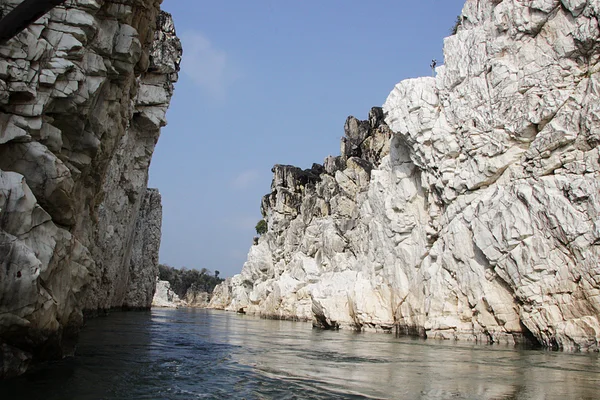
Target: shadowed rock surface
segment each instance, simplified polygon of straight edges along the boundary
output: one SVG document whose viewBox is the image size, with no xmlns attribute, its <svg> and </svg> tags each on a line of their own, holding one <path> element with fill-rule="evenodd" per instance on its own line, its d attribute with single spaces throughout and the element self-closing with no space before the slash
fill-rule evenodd
<svg viewBox="0 0 600 400">
<path fill-rule="evenodd" d="M 396 85 L 381 109 L 372 109 L 368 121 L 347 119 L 340 157 L 329 157 L 318 177 L 301 181 L 307 173 L 291 167 L 275 166 L 272 192 L 263 199 L 262 208 L 269 230 L 250 251 L 242 272 L 217 287 L 210 306 L 276 318 L 305 319 L 321 327 L 402 332 L 436 338 L 512 343 L 528 339 L 546 346 L 574 350 L 598 350 L 600 345 L 600 184 L 599 147 L 600 117 L 599 31 L 600 4 L 596 1 L 567 1 L 467 0 L 456 35 L 444 39 L 445 65 L 437 68 L 437 76 L 406 80 Z"/>
<path fill-rule="evenodd" d="M 154 290 L 154 279 L 148 279 L 154 273 L 160 235 L 160 199 L 146 194 L 149 164 L 177 78 L 181 49 L 170 15 L 160 12 L 160 0 L 69 0 L 38 20 L 0 49 L 0 378 L 23 372 L 29 363 L 71 354 L 84 313 L 124 306 L 149 308 Z M 4 15 L 21 1 L 0 0 L 0 10 Z M 136 237 L 136 232 L 150 237 Z M 153 219 L 144 222 L 137 217 Z"/>
<path fill-rule="evenodd" d="M 124 301 L 123 306 L 130 309 L 141 309 L 148 308 L 152 303 L 158 273 L 159 255 L 161 236 L 162 212 L 161 195 L 157 189 L 147 189 L 142 202 L 136 221 L 135 234 L 129 262 L 128 287 Z"/>
</svg>

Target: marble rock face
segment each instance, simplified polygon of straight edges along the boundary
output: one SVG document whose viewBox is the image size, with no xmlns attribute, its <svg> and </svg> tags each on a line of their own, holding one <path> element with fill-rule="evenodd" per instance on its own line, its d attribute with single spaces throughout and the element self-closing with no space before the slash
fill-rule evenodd
<svg viewBox="0 0 600 400">
<path fill-rule="evenodd" d="M 164 281 L 156 280 L 156 288 L 151 305 L 152 307 L 165 308 L 177 308 L 186 305 L 172 289 L 168 281 Z"/>
<path fill-rule="evenodd" d="M 177 308 L 181 307 L 198 308 L 207 308 L 210 300 L 210 294 L 192 287 L 187 290 L 184 297 L 180 298 L 172 289 L 169 281 L 162 281 L 158 280 L 156 283 L 156 290 L 151 304 L 152 307 L 165 308 Z"/>
<path fill-rule="evenodd" d="M 210 306 L 271 317 L 310 320 L 317 326 L 409 333 L 427 337 L 501 343 L 529 340 L 546 346 L 572 350 L 598 350 L 600 346 L 600 28 L 600 3 L 596 1 L 569 1 L 467 0 L 456 35 L 444 39 L 445 64 L 436 69 L 436 76 L 402 81 L 392 90 L 382 109 L 374 108 L 365 122 L 349 117 L 339 157 L 330 157 L 306 172 L 290 166 L 275 166 L 271 193 L 262 200 L 262 211 L 269 231 L 251 248 L 242 272 L 217 287 Z"/>
<path fill-rule="evenodd" d="M 83 313 L 123 306 L 149 308 L 154 290 L 154 274 L 160 234 L 160 199 L 157 192 L 146 192 L 149 163 L 161 128 L 166 123 L 165 115 L 178 73 L 181 50 L 170 15 L 160 12 L 160 0 L 67 0 L 63 5 L 52 10 L 0 48 L 0 378 L 24 372 L 30 362 L 71 354 Z M 21 1 L 0 0 L 0 10 L 4 16 Z"/>
</svg>

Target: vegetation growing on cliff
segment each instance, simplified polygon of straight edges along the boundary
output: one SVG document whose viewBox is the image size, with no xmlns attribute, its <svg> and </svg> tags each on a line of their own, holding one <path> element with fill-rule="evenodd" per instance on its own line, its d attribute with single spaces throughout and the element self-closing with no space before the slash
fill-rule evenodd
<svg viewBox="0 0 600 400">
<path fill-rule="evenodd" d="M 451 36 L 452 35 L 456 35 L 458 31 L 458 28 L 461 26 L 462 22 L 462 16 L 460 15 L 459 14 L 456 18 L 455 22 L 450 31 Z"/>
<path fill-rule="evenodd" d="M 197 291 L 203 292 L 212 293 L 216 285 L 217 285 L 225 280 L 219 277 L 220 272 L 217 269 L 213 274 L 204 267 L 200 270 L 183 268 L 179 269 L 163 264 L 159 264 L 159 279 L 169 282 L 172 290 L 181 298 L 184 298 L 186 293 L 190 288 Z"/>
<path fill-rule="evenodd" d="M 258 235 L 262 235 L 266 233 L 268 231 L 268 227 L 267 222 L 263 219 L 262 219 L 256 224 L 255 229 Z"/>
</svg>

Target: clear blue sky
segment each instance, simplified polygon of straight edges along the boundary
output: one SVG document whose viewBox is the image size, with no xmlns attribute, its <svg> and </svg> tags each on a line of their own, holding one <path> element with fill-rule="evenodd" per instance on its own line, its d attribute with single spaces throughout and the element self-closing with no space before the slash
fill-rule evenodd
<svg viewBox="0 0 600 400">
<path fill-rule="evenodd" d="M 150 186 L 159 188 L 163 201 L 163 223 L 160 261 L 176 267 L 218 269 L 224 277 L 240 272 L 255 233 L 254 226 L 260 218 L 260 198 L 270 191 L 273 164 L 290 164 L 306 168 L 330 155 L 338 155 L 345 120 L 350 114 L 365 120 L 370 107 L 382 105 L 394 85 L 401 80 L 431 74 L 429 66 L 433 58 L 443 63 L 442 46 L 465 0 L 373 1 L 359 0 L 255 0 L 200 1 L 196 0 L 164 0 L 162 8 L 173 14 L 178 34 L 182 39 L 184 54 L 180 76 L 168 115 L 169 125 L 163 129 L 150 168 Z"/>
</svg>

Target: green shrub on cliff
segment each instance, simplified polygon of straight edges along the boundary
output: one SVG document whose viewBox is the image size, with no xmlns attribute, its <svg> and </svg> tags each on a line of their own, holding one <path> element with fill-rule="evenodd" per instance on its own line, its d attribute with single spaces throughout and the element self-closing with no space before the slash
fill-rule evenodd
<svg viewBox="0 0 600 400">
<path fill-rule="evenodd" d="M 257 223 L 255 228 L 258 235 L 262 235 L 266 233 L 268 231 L 268 227 L 267 222 L 263 219 L 262 219 Z"/>
</svg>

